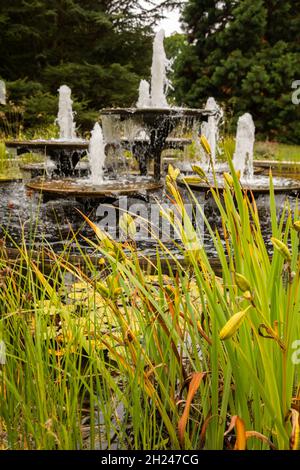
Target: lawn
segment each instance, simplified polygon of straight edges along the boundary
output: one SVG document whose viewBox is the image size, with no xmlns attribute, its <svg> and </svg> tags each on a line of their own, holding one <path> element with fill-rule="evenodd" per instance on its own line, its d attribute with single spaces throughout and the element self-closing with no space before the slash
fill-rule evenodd
<svg viewBox="0 0 300 470">
<path fill-rule="evenodd" d="M 291 161 L 300 162 L 300 146 L 283 144 L 275 142 L 256 142 L 255 147 L 255 158 L 260 160 L 269 159 L 281 161 Z"/>
</svg>

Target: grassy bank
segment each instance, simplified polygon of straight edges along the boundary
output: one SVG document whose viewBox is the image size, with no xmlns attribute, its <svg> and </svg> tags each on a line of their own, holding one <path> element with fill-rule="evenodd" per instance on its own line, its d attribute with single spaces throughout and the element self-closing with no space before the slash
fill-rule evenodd
<svg viewBox="0 0 300 470">
<path fill-rule="evenodd" d="M 269 159 L 279 161 L 291 161 L 300 162 L 300 146 L 292 145 L 281 144 L 276 142 L 256 142 L 255 147 L 255 159 Z"/>
</svg>

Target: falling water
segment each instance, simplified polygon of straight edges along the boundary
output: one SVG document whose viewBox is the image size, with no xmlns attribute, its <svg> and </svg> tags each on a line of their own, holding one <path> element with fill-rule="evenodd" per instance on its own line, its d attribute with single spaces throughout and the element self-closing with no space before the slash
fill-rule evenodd
<svg viewBox="0 0 300 470">
<path fill-rule="evenodd" d="M 90 163 L 91 175 L 90 179 L 93 184 L 100 184 L 103 182 L 104 166 L 106 156 L 105 153 L 105 148 L 102 130 L 99 124 L 100 123 L 96 123 L 92 131 L 89 146 L 89 159 Z"/>
<path fill-rule="evenodd" d="M 57 120 L 60 130 L 60 139 L 67 140 L 72 140 L 76 139 L 76 130 L 75 132 L 76 125 L 74 121 L 73 111 L 72 110 L 72 106 L 73 102 L 71 98 L 71 90 L 68 86 L 64 85 L 59 88 L 59 108 Z"/>
<path fill-rule="evenodd" d="M 216 114 L 208 117 L 208 121 L 203 123 L 201 127 L 201 132 L 206 138 L 210 146 L 211 152 L 212 161 L 215 166 L 218 147 L 219 133 L 219 126 L 221 121 L 223 117 L 223 110 L 219 106 L 213 97 L 209 97 L 207 101 L 205 108 L 207 110 L 216 111 Z"/>
<path fill-rule="evenodd" d="M 168 108 L 169 106 L 166 99 L 166 94 L 171 84 L 167 77 L 167 72 L 171 67 L 172 61 L 168 60 L 166 56 L 163 43 L 164 39 L 165 33 L 162 28 L 156 35 L 154 40 L 153 47 L 153 57 L 151 71 L 151 106 L 155 108 Z"/>
<path fill-rule="evenodd" d="M 247 113 L 239 118 L 237 127 L 236 142 L 236 146 L 234 155 L 233 160 L 233 164 L 236 171 L 240 171 L 241 175 L 241 179 L 249 181 L 253 180 L 254 171 L 253 166 L 253 160 L 255 137 L 255 126 L 251 114 Z"/>
<path fill-rule="evenodd" d="M 139 91 L 139 96 L 137 104 L 137 108 L 146 108 L 150 107 L 150 102 L 151 104 L 150 97 L 150 87 L 149 83 L 145 80 L 141 80 L 140 82 Z"/>
<path fill-rule="evenodd" d="M 0 104 L 5 105 L 6 103 L 6 86 L 4 81 L 0 80 Z"/>
</svg>

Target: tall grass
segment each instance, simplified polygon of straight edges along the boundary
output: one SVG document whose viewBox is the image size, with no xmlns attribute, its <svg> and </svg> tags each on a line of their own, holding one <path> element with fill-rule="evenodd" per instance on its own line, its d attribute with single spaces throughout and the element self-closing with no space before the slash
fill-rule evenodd
<svg viewBox="0 0 300 470">
<path fill-rule="evenodd" d="M 95 231 L 99 242 L 88 241 L 100 259 L 97 267 L 83 251 L 81 267 L 70 262 L 68 250 L 58 256 L 48 247 L 44 249 L 51 263 L 46 266 L 43 257 L 34 260 L 24 243 L 18 248 L 19 256 L 14 262 L 9 260 L 5 246 L 1 244 L 0 277 L 0 335 L 6 346 L 6 363 L 0 367 L 0 447 L 12 449 L 73 449 L 90 448 L 151 449 L 286 449 L 299 447 L 299 369 L 295 341 L 300 339 L 299 216 L 297 208 L 293 215 L 287 203 L 279 221 L 276 214 L 275 199 L 270 176 L 270 206 L 274 251 L 270 257 L 262 235 L 256 205 L 251 193 L 245 193 L 232 167 L 232 180 L 224 180 L 224 190 L 210 188 L 222 220 L 222 228 L 218 231 L 212 228 L 203 214 L 206 226 L 214 243 L 222 270 L 222 277 L 216 276 L 199 235 L 194 229 L 186 214 L 174 170 L 167 176 L 167 188 L 174 207 L 174 218 L 162 209 L 163 215 L 173 223 L 175 231 L 182 234 L 184 263 L 159 241 L 160 250 L 155 263 L 149 261 L 156 274 L 146 275 L 132 240 L 124 244 L 112 240 L 86 217 L 86 221 Z M 162 257 L 167 259 L 168 276 L 162 270 Z M 194 194 L 190 191 L 190 199 L 197 204 Z"/>
<path fill-rule="evenodd" d="M 21 136 L 23 128 L 23 120 L 24 110 L 22 106 L 17 106 L 10 102 L 2 108 L 4 109 L 0 113 L 0 133 L 1 137 L 7 139 L 12 138 L 17 139 Z"/>
<path fill-rule="evenodd" d="M 5 144 L 4 143 L 0 141 L 0 171 L 2 171 L 6 164 L 8 157 L 6 150 Z"/>
</svg>

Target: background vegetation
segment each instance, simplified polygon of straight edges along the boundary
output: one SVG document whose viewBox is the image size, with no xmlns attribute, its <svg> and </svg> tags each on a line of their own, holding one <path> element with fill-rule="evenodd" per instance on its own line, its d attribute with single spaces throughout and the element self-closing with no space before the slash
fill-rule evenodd
<svg viewBox="0 0 300 470">
<path fill-rule="evenodd" d="M 133 105 L 137 99 L 138 85 L 141 77 L 148 78 L 150 71 L 153 33 L 151 27 L 160 14 L 160 8 L 149 1 L 144 2 L 145 8 L 137 6 L 138 2 L 130 0 L 117 1 L 113 0 L 35 0 L 29 2 L 22 0 L 11 2 L 0 0 L 0 77 L 7 82 L 9 104 L 3 111 L 10 114 L 17 107 L 23 118 L 23 125 L 37 128 L 52 124 L 57 114 L 57 91 L 60 85 L 65 84 L 71 87 L 77 119 L 83 130 L 89 129 L 98 116 L 98 111 L 103 107 L 115 105 Z M 172 1 L 163 3 L 176 4 Z"/>
<path fill-rule="evenodd" d="M 227 118 L 231 118 L 231 129 L 236 123 L 237 117 L 246 112 L 252 113 L 260 137 L 292 143 L 300 143 L 300 108 L 292 104 L 292 81 L 299 79 L 300 47 L 300 1 L 260 0 L 227 0 L 220 2 L 216 0 L 189 0 L 183 10 L 184 29 L 187 35 L 183 38 L 175 37 L 174 41 L 180 46 L 175 65 L 175 95 L 177 103 L 195 107 L 204 104 L 208 96 L 213 96 L 225 107 Z"/>
<path fill-rule="evenodd" d="M 113 0 L 41 0 L 8 2 L 0 0 L 0 77 L 7 82 L 9 104 L 3 111 L 10 121 L 18 116 L 23 127 L 39 129 L 52 124 L 57 114 L 57 90 L 61 84 L 68 84 L 72 89 L 77 122 L 83 132 L 90 129 L 101 108 L 108 106 L 130 106 L 136 102 L 140 78 L 149 79 L 152 53 L 153 26 L 162 13 L 162 7 L 182 6 L 183 34 L 175 34 L 166 40 L 168 56 L 176 57 L 173 76 L 174 90 L 171 102 L 194 107 L 201 107 L 209 96 L 214 96 L 225 109 L 229 132 L 233 131 L 238 116 L 245 112 L 253 113 L 259 138 L 300 144 L 300 108 L 292 104 L 292 82 L 298 79 L 298 65 L 300 61 L 300 1 L 256 0 L 228 0 L 221 2 L 214 0 L 162 0 L 158 2 L 144 1 L 145 8 L 138 6 L 139 2 L 128 0 L 117 1 Z"/>
</svg>

